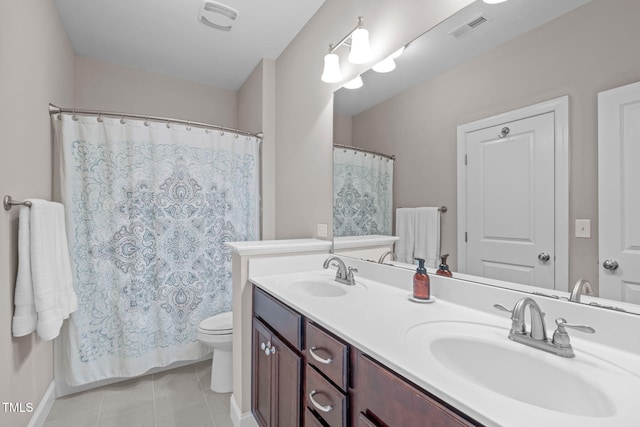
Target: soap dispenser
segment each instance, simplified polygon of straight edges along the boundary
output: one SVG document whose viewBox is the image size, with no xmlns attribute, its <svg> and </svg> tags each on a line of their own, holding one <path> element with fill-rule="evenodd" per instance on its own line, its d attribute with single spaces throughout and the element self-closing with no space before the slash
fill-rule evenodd
<svg viewBox="0 0 640 427">
<path fill-rule="evenodd" d="M 437 271 L 436 270 L 436 274 L 441 276 L 452 277 L 452 273 L 449 268 L 446 261 L 449 254 L 445 254 L 440 257 L 441 258 L 441 262 Z"/>
<path fill-rule="evenodd" d="M 420 300 L 429 300 L 430 296 L 430 279 L 424 266 L 425 260 L 421 258 L 414 258 L 419 264 L 414 275 L 413 280 L 413 298 Z"/>
</svg>

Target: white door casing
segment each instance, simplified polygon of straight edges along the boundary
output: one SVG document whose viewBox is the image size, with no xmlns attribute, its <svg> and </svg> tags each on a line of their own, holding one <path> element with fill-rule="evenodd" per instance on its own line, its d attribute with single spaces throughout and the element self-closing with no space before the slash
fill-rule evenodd
<svg viewBox="0 0 640 427">
<path fill-rule="evenodd" d="M 633 303 L 640 303 L 640 82 L 607 91 L 598 94 L 598 183 L 599 227 L 599 281 L 600 297 Z M 610 261 L 609 266 L 614 268 L 616 261 L 617 269 L 605 269 L 605 261 Z"/>
<path fill-rule="evenodd" d="M 458 131 L 458 261 L 459 271 L 484 277 L 554 289 L 568 290 L 568 179 L 568 98 L 567 96 L 459 126 Z M 539 261 L 538 255 L 550 254 L 547 262 Z M 500 135 L 503 127 L 509 128 L 509 135 Z"/>
</svg>

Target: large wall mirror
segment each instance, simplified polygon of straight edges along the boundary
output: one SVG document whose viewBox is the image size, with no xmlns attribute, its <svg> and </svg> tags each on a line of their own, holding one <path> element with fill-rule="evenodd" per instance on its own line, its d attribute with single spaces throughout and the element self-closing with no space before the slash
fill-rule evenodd
<svg viewBox="0 0 640 427">
<path fill-rule="evenodd" d="M 564 98 L 567 103 L 567 153 L 566 190 L 560 203 L 567 205 L 562 227 L 556 227 L 559 217 L 551 218 L 554 231 L 563 233 L 566 248 L 550 247 L 550 263 L 567 272 L 564 279 L 543 287 L 568 293 L 578 280 L 585 279 L 592 284 L 594 296 L 583 298 L 582 302 L 640 312 L 640 306 L 635 307 L 632 299 L 601 298 L 599 283 L 603 260 L 599 259 L 598 192 L 598 93 L 640 81 L 640 56 L 636 54 L 640 31 L 634 20 L 640 15 L 640 2 L 633 0 L 513 0 L 491 5 L 478 0 L 408 44 L 402 54 L 395 59 L 396 69 L 385 74 L 370 70 L 362 74 L 363 87 L 356 89 L 340 88 L 334 95 L 334 144 L 357 147 L 384 159 L 386 155 L 394 158 L 390 181 L 391 230 L 380 227 L 371 232 L 375 234 L 396 234 L 395 215 L 400 207 L 447 206 L 447 212 L 441 215 L 440 253 L 449 253 L 449 265 L 456 276 L 461 255 L 459 225 L 458 169 L 460 165 L 457 131 L 465 125 Z M 479 283 L 508 286 L 490 277 L 465 276 Z M 523 191 L 509 180 L 514 195 Z M 558 189 L 552 186 L 547 190 L 555 195 Z M 539 293 L 554 293 L 541 288 Z"/>
</svg>

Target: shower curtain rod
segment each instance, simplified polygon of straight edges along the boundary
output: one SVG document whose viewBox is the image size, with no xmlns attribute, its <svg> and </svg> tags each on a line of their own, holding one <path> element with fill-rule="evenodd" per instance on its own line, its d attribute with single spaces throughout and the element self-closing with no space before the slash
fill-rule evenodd
<svg viewBox="0 0 640 427">
<path fill-rule="evenodd" d="M 395 161 L 396 157 L 395 155 L 389 155 L 382 153 L 353 146 L 344 145 L 338 144 L 334 144 L 333 147 L 335 148 L 348 149 L 361 152 L 372 154 L 387 158 Z"/>
<path fill-rule="evenodd" d="M 204 123 L 157 116 L 103 111 L 69 108 L 62 108 L 49 103 L 49 114 L 53 115 L 61 113 L 71 113 L 73 114 L 102 116 L 118 118 L 128 118 L 146 120 L 157 122 L 162 122 L 178 124 L 184 124 L 184 125 L 233 133 L 249 137 L 253 137 L 263 140 L 263 133 L 253 133 L 232 128 Z"/>
</svg>

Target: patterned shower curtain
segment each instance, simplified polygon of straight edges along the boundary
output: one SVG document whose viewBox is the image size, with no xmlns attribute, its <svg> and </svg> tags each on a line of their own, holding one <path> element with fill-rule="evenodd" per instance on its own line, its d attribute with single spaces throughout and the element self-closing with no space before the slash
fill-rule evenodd
<svg viewBox="0 0 640 427">
<path fill-rule="evenodd" d="M 361 151 L 335 147 L 333 152 L 334 230 L 334 237 L 380 234 L 378 235 L 392 235 L 392 218 L 393 160 L 383 156 Z"/>
<path fill-rule="evenodd" d="M 62 336 L 56 343 L 56 375 L 62 374 L 69 385 L 75 386 L 107 378 L 136 376 L 154 367 L 166 366 L 176 361 L 199 359 L 210 351 L 196 340 L 197 326 L 202 319 L 231 309 L 231 253 L 225 242 L 259 239 L 259 142 L 253 138 L 188 126 L 124 119 L 62 115 L 53 117 L 60 157 L 60 192 L 66 210 L 68 238 L 79 308 L 65 324 Z"/>
</svg>

